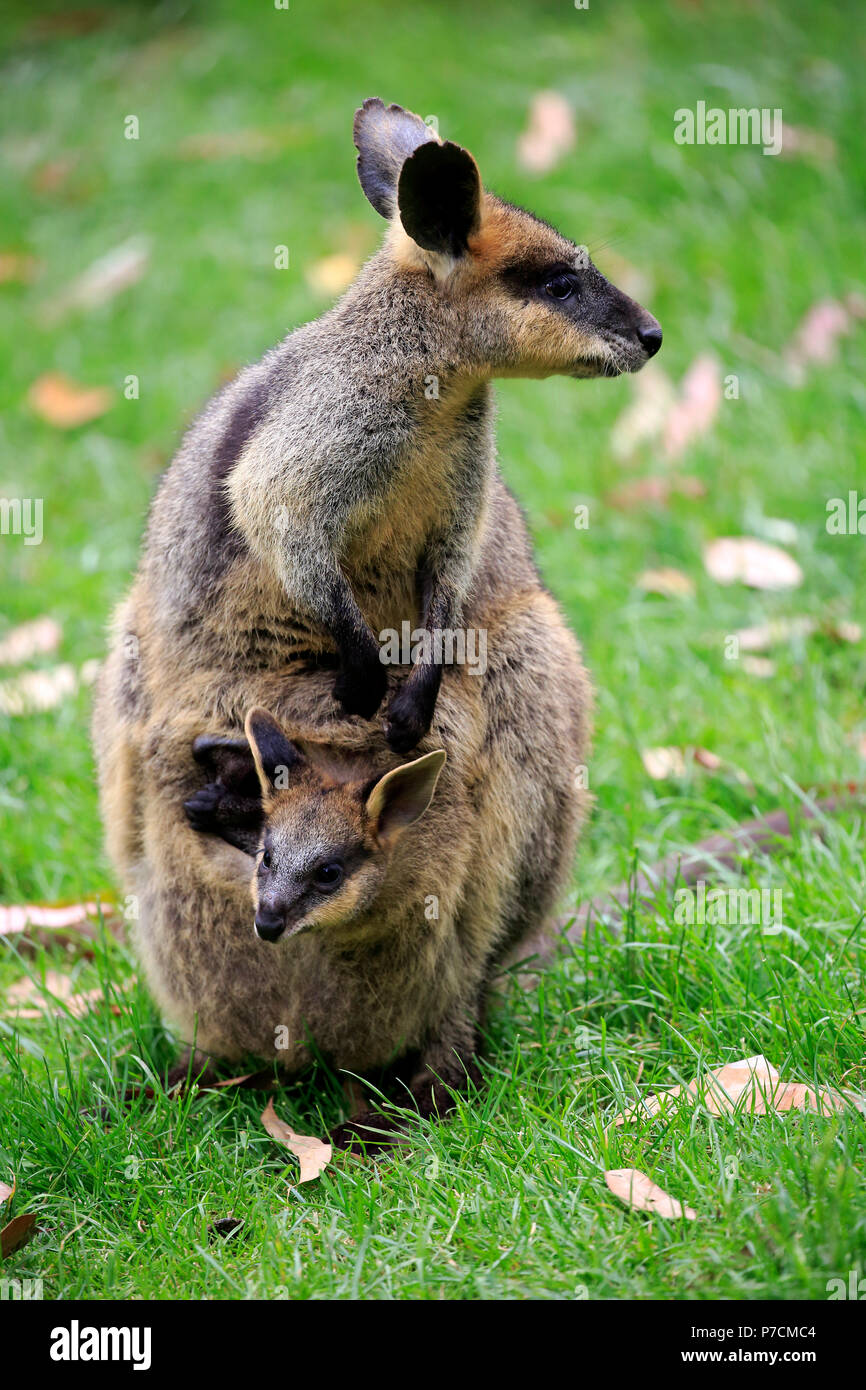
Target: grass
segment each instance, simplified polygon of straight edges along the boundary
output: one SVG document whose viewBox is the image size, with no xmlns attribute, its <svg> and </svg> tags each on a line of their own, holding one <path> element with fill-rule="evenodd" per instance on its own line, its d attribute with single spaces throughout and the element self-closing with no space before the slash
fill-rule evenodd
<svg viewBox="0 0 866 1390">
<path fill-rule="evenodd" d="M 856 5 L 714 3 L 601 6 L 421 3 L 397 21 L 390 7 L 294 2 L 287 13 L 235 4 L 115 7 L 92 33 L 66 35 L 12 3 L 2 15 L 1 248 L 34 255 L 40 269 L 31 284 L 0 286 L 1 495 L 44 497 L 44 544 L 1 538 L 2 612 L 8 625 L 50 612 L 64 625 L 60 658 L 78 665 L 102 654 L 104 622 L 131 575 L 149 497 L 182 427 L 224 376 L 328 304 L 304 277 L 311 262 L 351 245 L 372 250 L 381 227 L 354 181 L 349 127 L 354 106 L 373 92 L 438 116 L 442 132 L 471 146 L 490 185 L 588 244 L 614 279 L 624 257 L 650 281 L 645 298 L 666 329 L 660 364 L 677 381 L 698 353 L 712 351 L 741 388 L 681 466 L 705 484 L 706 497 L 622 512 L 604 499 L 624 477 L 662 470 L 651 447 L 626 471 L 611 455 L 610 430 L 633 392 L 631 382 L 507 382 L 499 388 L 501 464 L 527 510 L 543 572 L 582 641 L 598 688 L 597 740 L 590 776 L 597 804 L 574 880 L 587 895 L 661 854 L 823 786 L 860 777 L 866 647 L 818 636 L 780 647 L 774 677 L 762 681 L 723 656 L 724 635 L 774 616 L 866 618 L 863 537 L 827 535 L 825 501 L 866 485 L 862 456 L 866 330 L 843 339 L 838 360 L 791 389 L 773 361 L 813 302 L 862 288 L 863 23 Z M 827 822 L 820 839 L 799 831 L 784 857 L 747 865 L 745 884 L 784 890 L 785 930 L 676 925 L 670 901 L 633 910 L 620 940 L 599 931 L 528 994 L 512 982 L 490 1020 L 484 1091 L 439 1127 L 421 1127 L 405 1160 L 376 1167 L 342 1160 L 305 1188 L 257 1121 L 263 1099 L 243 1091 L 117 1108 L 117 1088 L 172 1061 L 173 1045 L 140 983 L 115 996 L 136 968 L 125 946 L 107 937 L 87 959 L 54 949 L 0 954 L 0 987 L 52 967 L 105 990 L 107 1003 L 76 1019 L 60 1003 L 42 1022 L 0 1019 L 0 1179 L 18 1173 L 17 1211 L 38 1210 L 40 1231 L 3 1272 L 44 1279 L 46 1297 L 568 1298 L 826 1298 L 827 1280 L 866 1266 L 863 1118 L 713 1116 L 697 1106 L 650 1125 L 607 1127 L 638 1095 L 747 1054 L 764 1052 L 787 1078 L 864 1087 L 863 813 L 854 809 Z M 76 900 L 113 887 L 101 849 L 85 691 L 49 713 L 0 719 L 0 897 L 7 902 Z M 758 149 L 675 146 L 672 111 L 696 103 L 782 107 L 786 122 L 831 136 L 836 158 L 764 158 Z M 718 586 L 702 571 L 702 544 L 718 535 L 767 532 L 768 517 L 793 523 L 803 587 L 779 595 Z M 76 274 L 132 235 L 149 237 L 153 259 L 146 279 L 100 308 L 48 323 L 45 312 Z M 578 149 L 543 179 L 518 170 L 513 152 L 532 92 L 557 87 L 578 111 Z M 31 382 L 50 369 L 117 392 L 104 418 L 65 434 L 36 419 L 25 403 Z M 700 1213 L 692 1224 L 630 1214 L 606 1191 L 604 1168 L 638 1166 Z M 639 749 L 658 744 L 703 745 L 746 772 L 753 785 L 696 769 L 667 784 L 648 780 Z M 339 1118 L 338 1081 L 323 1073 L 281 1095 L 277 1111 L 308 1134 Z M 187 138 L 240 131 L 268 132 L 277 143 L 244 156 L 182 157 Z M 642 594 L 636 576 L 664 563 L 694 578 L 694 597 L 675 601 Z M 232 1213 L 246 1223 L 236 1238 L 212 1245 L 207 1224 Z M 80 1116 L 105 1103 L 115 1114 L 108 1127 Z M 272 269 L 276 244 L 290 247 L 289 271 Z M 589 504 L 589 529 L 572 526 L 575 504 Z M 140 140 L 122 138 L 128 114 L 139 115 Z M 121 394 L 128 373 L 141 380 L 137 402 Z"/>
</svg>

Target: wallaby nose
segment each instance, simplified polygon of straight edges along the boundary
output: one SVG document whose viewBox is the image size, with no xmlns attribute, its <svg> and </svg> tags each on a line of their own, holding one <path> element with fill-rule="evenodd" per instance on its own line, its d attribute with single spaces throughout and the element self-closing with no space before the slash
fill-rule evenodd
<svg viewBox="0 0 866 1390">
<path fill-rule="evenodd" d="M 649 357 L 654 356 L 658 351 L 662 343 L 663 334 L 660 325 L 652 320 L 650 324 L 637 328 L 637 337 Z"/>
<path fill-rule="evenodd" d="M 285 918 L 281 915 L 260 907 L 255 916 L 255 930 L 260 939 L 271 942 L 276 941 L 283 933 L 285 929 Z"/>
</svg>

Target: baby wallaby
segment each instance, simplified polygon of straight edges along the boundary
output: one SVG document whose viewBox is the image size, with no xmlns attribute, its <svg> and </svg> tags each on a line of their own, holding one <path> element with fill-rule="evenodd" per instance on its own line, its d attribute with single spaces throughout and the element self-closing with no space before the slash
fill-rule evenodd
<svg viewBox="0 0 866 1390">
<path fill-rule="evenodd" d="M 257 707 L 246 716 L 246 741 L 200 736 L 193 745 L 194 756 L 215 778 L 184 804 L 192 827 L 200 832 L 216 834 L 258 860 L 252 883 L 255 933 L 262 941 L 275 942 L 317 928 L 348 941 L 353 923 L 363 914 L 375 910 L 387 921 L 389 906 L 382 899 L 398 839 L 427 811 L 447 756 L 442 748 L 379 775 L 371 774 L 369 759 L 345 756 L 321 743 L 292 741 L 270 713 Z"/>
</svg>

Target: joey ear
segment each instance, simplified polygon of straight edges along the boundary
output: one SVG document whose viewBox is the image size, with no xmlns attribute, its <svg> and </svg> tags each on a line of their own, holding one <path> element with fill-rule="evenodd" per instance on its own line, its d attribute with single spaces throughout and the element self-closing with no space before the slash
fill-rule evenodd
<svg viewBox="0 0 866 1390">
<path fill-rule="evenodd" d="M 405 160 L 424 142 L 438 142 L 435 132 L 416 115 L 395 104 L 386 107 L 380 98 L 369 98 L 355 114 L 353 133 L 355 146 L 358 150 L 357 170 L 362 189 L 375 210 L 387 220 L 396 212 L 398 179 Z"/>
<path fill-rule="evenodd" d="M 403 165 L 398 180 L 398 205 L 401 222 L 407 234 L 423 249 L 456 258 L 466 251 L 469 236 L 480 226 L 482 186 L 478 168 L 471 154 L 454 142 L 420 145 Z"/>
<path fill-rule="evenodd" d="M 257 706 L 248 712 L 245 723 L 246 731 L 261 785 L 265 793 L 285 788 L 285 780 L 289 773 L 303 764 L 304 760 L 298 749 L 287 736 L 274 717 L 267 710 Z"/>
<path fill-rule="evenodd" d="M 387 844 L 393 842 L 408 827 L 422 816 L 431 802 L 440 773 L 446 761 L 446 751 L 439 749 L 388 772 L 375 785 L 367 798 L 366 810 L 380 840 Z"/>
</svg>

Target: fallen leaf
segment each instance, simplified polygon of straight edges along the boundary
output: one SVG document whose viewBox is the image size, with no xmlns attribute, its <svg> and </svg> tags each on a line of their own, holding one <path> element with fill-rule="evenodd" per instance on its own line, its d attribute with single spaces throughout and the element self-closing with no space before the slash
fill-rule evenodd
<svg viewBox="0 0 866 1390">
<path fill-rule="evenodd" d="M 750 587 L 768 590 L 779 590 L 798 586 L 803 580 L 802 570 L 794 559 L 778 547 L 751 537 L 723 537 L 708 543 L 703 552 L 704 565 L 711 577 L 721 584 L 730 584 L 739 581 Z"/>
<path fill-rule="evenodd" d="M 742 658 L 742 669 L 748 674 L 761 679 L 770 679 L 776 674 L 776 663 L 767 657 L 752 655 L 747 655 Z"/>
<path fill-rule="evenodd" d="M 74 668 L 67 663 L 46 670 L 29 672 L 0 682 L 0 713 L 11 715 L 22 715 L 52 709 L 68 697 L 74 695 L 78 688 L 78 677 Z"/>
<path fill-rule="evenodd" d="M 82 992 L 73 992 L 73 984 L 69 977 L 53 970 L 46 970 L 44 980 L 34 980 L 28 977 L 15 983 L 6 990 L 6 1000 L 12 1007 L 5 1011 L 20 1020 L 41 1018 L 60 1001 L 74 1017 L 83 1017 L 90 1009 L 91 1005 L 104 999 L 103 989 L 98 987 Z M 32 999 L 38 1000 L 38 1007 L 26 1008 L 21 1006 Z"/>
<path fill-rule="evenodd" d="M 52 929 L 60 929 L 78 926 L 95 926 L 90 920 L 97 917 L 99 909 L 96 903 L 91 903 L 56 906 L 22 905 L 0 905 L 0 937 L 13 935 L 23 932 L 30 925 Z M 106 914 L 111 907 L 104 904 L 103 910 Z"/>
<path fill-rule="evenodd" d="M 519 136 L 517 147 L 518 161 L 524 169 L 534 173 L 544 173 L 553 169 L 576 142 L 576 131 L 574 117 L 568 101 L 557 91 L 547 90 L 536 93 L 530 104 L 527 129 Z"/>
<path fill-rule="evenodd" d="M 843 1111 L 852 1105 L 857 1109 L 864 1110 L 864 1103 L 859 1097 L 821 1087 L 816 1090 L 802 1083 L 782 1083 L 778 1071 L 760 1054 L 727 1064 L 689 1083 L 687 1087 L 677 1086 L 658 1092 L 643 1099 L 613 1121 L 616 1128 L 639 1117 L 650 1118 L 662 1112 L 671 1101 L 683 1096 L 690 1103 L 700 1100 L 712 1114 L 719 1115 L 736 1113 L 762 1114 L 793 1109 L 809 1110 L 826 1115 Z"/>
<path fill-rule="evenodd" d="M 834 140 L 828 135 L 803 127 L 793 126 L 782 122 L 782 141 L 780 154 L 784 157 L 801 157 L 814 159 L 818 162 L 826 164 L 832 162 L 836 156 L 836 146 Z"/>
<path fill-rule="evenodd" d="M 307 281 L 311 288 L 320 294 L 331 297 L 342 293 L 354 279 L 359 269 L 359 262 L 354 256 L 341 252 L 313 262 L 305 271 Z"/>
<path fill-rule="evenodd" d="M 687 575 L 681 571 L 671 567 L 663 567 L 658 569 L 644 571 L 637 579 L 637 586 L 646 592 L 653 593 L 668 597 L 690 597 L 695 591 L 694 581 Z"/>
<path fill-rule="evenodd" d="M 641 750 L 641 758 L 648 775 L 654 780 L 664 780 L 668 778 L 681 777 L 685 775 L 686 764 L 683 750 L 676 747 L 655 747 Z"/>
<path fill-rule="evenodd" d="M 808 367 L 812 365 L 830 365 L 837 360 L 839 338 L 851 332 L 856 319 L 862 317 L 860 299 L 858 295 L 848 295 L 844 301 L 826 299 L 812 305 L 798 327 L 791 341 L 783 351 L 783 358 L 791 383 L 801 385 L 805 379 Z"/>
<path fill-rule="evenodd" d="M 29 254 L 10 252 L 0 252 L 0 283 L 29 283 L 34 277 L 38 264 L 35 258 Z"/>
<path fill-rule="evenodd" d="M 633 400 L 619 416 L 611 432 L 611 450 L 621 462 L 630 459 L 640 445 L 659 436 L 677 399 L 676 390 L 666 373 L 657 363 L 651 361 L 641 372 L 632 378 Z"/>
<path fill-rule="evenodd" d="M 708 770 L 715 771 L 721 770 L 724 765 L 722 759 L 717 755 L 705 749 L 696 747 L 691 750 L 694 761 Z"/>
<path fill-rule="evenodd" d="M 659 505 L 665 505 L 673 494 L 677 494 L 694 499 L 706 496 L 706 488 L 702 481 L 689 475 L 673 474 L 664 476 L 657 475 L 628 481 L 612 492 L 606 495 L 606 501 L 612 506 L 626 510 L 644 503 Z"/>
<path fill-rule="evenodd" d="M 145 237 L 134 237 L 102 256 L 80 275 L 49 305 L 45 306 L 45 317 L 51 322 L 72 310 L 89 310 L 110 300 L 122 291 L 138 282 L 145 275 L 150 259 L 150 243 Z"/>
<path fill-rule="evenodd" d="M 37 655 L 44 655 L 57 649 L 62 636 L 60 625 L 51 617 L 41 617 L 13 628 L 0 641 L 0 665 L 19 665 Z"/>
<path fill-rule="evenodd" d="M 27 399 L 31 407 L 40 418 L 59 429 L 73 429 L 101 416 L 112 406 L 113 393 L 105 387 L 86 387 L 79 385 L 59 373 L 46 373 L 37 379 L 30 388 Z"/>
<path fill-rule="evenodd" d="M 721 365 L 712 357 L 705 354 L 698 357 L 689 368 L 681 384 L 679 397 L 670 411 L 665 424 L 662 441 L 663 452 L 669 460 L 679 457 L 692 441 L 708 431 L 717 415 L 722 399 Z"/>
<path fill-rule="evenodd" d="M 31 1236 L 33 1227 L 37 1219 L 36 1214 L 26 1213 L 14 1218 L 0 1230 L 0 1254 L 4 1259 L 24 1244 Z"/>
<path fill-rule="evenodd" d="M 763 652 L 774 646 L 791 639 L 805 638 L 817 628 L 817 621 L 807 617 L 779 619 L 751 627 L 737 630 L 735 634 L 739 644 L 739 650 L 743 652 Z"/>
<path fill-rule="evenodd" d="M 261 1117 L 263 1125 L 272 1137 L 289 1148 L 300 1159 L 300 1183 L 308 1182 L 318 1177 L 332 1159 L 332 1146 L 315 1137 L 298 1135 L 290 1127 L 275 1114 L 273 1098 L 271 1098 Z"/>
<path fill-rule="evenodd" d="M 605 1181 L 610 1191 L 627 1206 L 634 1210 L 650 1211 L 665 1218 L 695 1220 L 697 1213 L 669 1195 L 645 1174 L 631 1167 L 605 1171 Z"/>
</svg>

